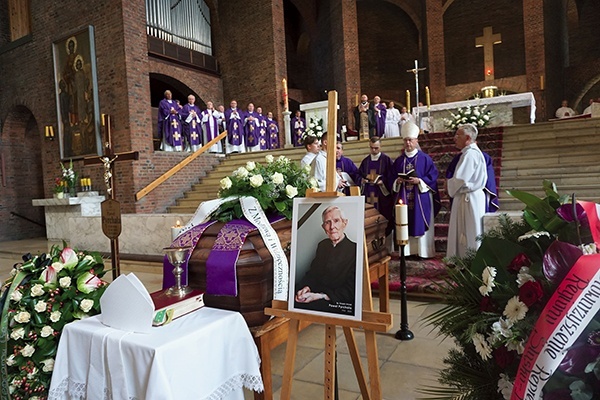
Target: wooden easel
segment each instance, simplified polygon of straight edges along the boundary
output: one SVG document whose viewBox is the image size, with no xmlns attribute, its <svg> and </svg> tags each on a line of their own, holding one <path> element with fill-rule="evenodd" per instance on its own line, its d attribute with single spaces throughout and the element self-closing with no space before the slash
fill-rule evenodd
<svg viewBox="0 0 600 400">
<path fill-rule="evenodd" d="M 387 332 L 392 326 L 392 317 L 390 313 L 374 312 L 370 286 L 368 252 L 365 236 L 363 240 L 363 289 L 362 320 L 352 320 L 330 316 L 308 314 L 288 310 L 288 302 L 273 300 L 273 307 L 264 309 L 266 314 L 290 319 L 289 335 L 287 343 L 281 395 L 281 399 L 290 399 L 293 373 L 300 324 L 304 322 L 315 322 L 325 324 L 326 328 L 325 340 L 324 393 L 324 399 L 335 399 L 335 372 L 336 326 L 342 326 L 363 399 L 381 400 L 382 396 L 378 360 L 378 353 L 375 332 Z M 343 195 L 335 190 L 336 175 L 335 164 L 335 154 L 337 135 L 337 103 L 338 95 L 336 91 L 328 91 L 328 127 L 327 138 L 328 142 L 327 157 L 326 192 L 307 192 L 307 197 L 335 197 Z M 356 342 L 353 329 L 363 329 L 365 333 L 370 388 L 368 385 L 360 359 L 359 351 Z M 351 195 L 359 195 L 358 190 L 353 190 Z"/>
</svg>

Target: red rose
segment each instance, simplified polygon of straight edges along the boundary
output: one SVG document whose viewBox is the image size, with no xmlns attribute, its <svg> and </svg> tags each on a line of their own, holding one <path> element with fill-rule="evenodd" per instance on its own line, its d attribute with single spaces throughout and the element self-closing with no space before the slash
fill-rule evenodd
<svg viewBox="0 0 600 400">
<path fill-rule="evenodd" d="M 493 312 L 497 309 L 496 305 L 492 299 L 488 296 L 483 296 L 480 302 L 479 308 L 481 312 Z"/>
<path fill-rule="evenodd" d="M 538 301 L 543 297 L 543 290 L 540 282 L 528 281 L 524 284 L 523 284 L 519 290 L 519 299 L 525 304 L 529 307 Z"/>
<path fill-rule="evenodd" d="M 505 369 L 513 363 L 515 359 L 515 351 L 510 351 L 504 346 L 502 346 L 493 350 L 492 354 L 494 359 L 496 363 L 501 369 Z"/>
<path fill-rule="evenodd" d="M 518 273 L 522 267 L 530 267 L 532 263 L 528 256 L 524 253 L 520 253 L 516 256 L 515 256 L 508 267 L 508 270 L 515 273 Z"/>
</svg>

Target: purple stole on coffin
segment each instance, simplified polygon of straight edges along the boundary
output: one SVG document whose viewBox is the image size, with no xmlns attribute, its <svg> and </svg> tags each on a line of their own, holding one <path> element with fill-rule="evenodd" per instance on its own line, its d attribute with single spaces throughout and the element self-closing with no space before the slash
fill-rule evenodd
<svg viewBox="0 0 600 400">
<path fill-rule="evenodd" d="M 237 277 L 236 264 L 243 245 L 248 234 L 257 229 L 254 225 L 244 219 L 237 219 L 226 223 L 219 232 L 216 238 L 211 251 L 206 261 L 206 276 L 207 282 L 206 293 L 212 295 L 237 296 Z M 187 246 L 193 247 L 188 258 L 182 268 L 186 271 L 182 275 L 182 285 L 187 285 L 188 262 L 204 231 L 217 221 L 210 221 L 198 225 L 176 238 L 170 247 Z M 163 289 L 169 288 L 176 283 L 172 272 L 173 266 L 165 255 L 163 263 Z M 284 217 L 279 215 L 267 217 L 271 224 L 281 221 Z"/>
<path fill-rule="evenodd" d="M 267 119 L 267 132 L 269 147 L 271 149 L 275 149 L 279 148 L 279 130 L 277 121 L 272 119 Z"/>
</svg>

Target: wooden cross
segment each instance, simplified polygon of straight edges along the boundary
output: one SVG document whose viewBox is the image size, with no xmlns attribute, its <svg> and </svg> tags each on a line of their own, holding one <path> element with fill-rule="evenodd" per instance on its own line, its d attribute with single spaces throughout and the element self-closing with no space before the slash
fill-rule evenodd
<svg viewBox="0 0 600 400">
<path fill-rule="evenodd" d="M 477 37 L 475 43 L 475 47 L 483 47 L 484 53 L 484 73 L 486 81 L 494 80 L 494 62 L 493 45 L 499 44 L 502 42 L 500 33 L 493 34 L 493 28 L 490 26 L 483 28 L 483 36 Z"/>
<path fill-rule="evenodd" d="M 106 140 L 103 155 L 99 157 L 88 157 L 84 158 L 84 165 L 98 165 L 102 164 L 104 167 L 104 178 L 107 189 L 108 199 L 102 202 L 101 206 L 102 210 L 102 229 L 105 235 L 110 239 L 111 245 L 111 255 L 112 271 L 113 280 L 117 278 L 120 274 L 118 238 L 121 232 L 121 222 L 120 203 L 115 199 L 114 180 L 114 168 L 113 164 L 117 162 L 135 160 L 139 160 L 139 151 L 113 153 L 111 131 L 111 120 L 109 115 L 103 114 L 103 125 L 105 126 Z"/>
</svg>

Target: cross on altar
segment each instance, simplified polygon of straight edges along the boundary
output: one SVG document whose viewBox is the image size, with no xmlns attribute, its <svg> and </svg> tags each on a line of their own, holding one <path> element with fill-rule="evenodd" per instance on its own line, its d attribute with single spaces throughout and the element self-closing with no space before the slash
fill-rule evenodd
<svg viewBox="0 0 600 400">
<path fill-rule="evenodd" d="M 477 37 L 475 43 L 475 47 L 483 47 L 484 53 L 484 73 L 486 81 L 490 80 L 494 80 L 494 61 L 493 46 L 502 42 L 500 33 L 493 34 L 493 28 L 490 26 L 483 28 L 483 36 Z"/>
<path fill-rule="evenodd" d="M 415 80 L 415 97 L 416 104 L 415 113 L 415 120 L 416 120 L 419 127 L 421 126 L 420 120 L 419 117 L 419 83 L 418 79 L 419 71 L 425 70 L 426 68 L 425 67 L 419 68 L 418 65 L 418 60 L 414 60 L 414 68 L 412 69 L 407 70 L 406 72 L 410 72 L 414 74 Z"/>
<path fill-rule="evenodd" d="M 103 114 L 102 122 L 105 127 L 106 139 L 103 156 L 97 157 L 90 157 L 84 158 L 84 165 L 97 165 L 102 164 L 104 168 L 104 178 L 109 198 L 101 204 L 102 229 L 105 235 L 110 239 L 111 247 L 111 254 L 112 272 L 113 280 L 117 278 L 120 274 L 118 242 L 118 237 L 121 232 L 121 222 L 120 203 L 115 199 L 114 180 L 114 163 L 139 159 L 139 151 L 134 151 L 117 153 L 113 153 L 111 131 L 111 120 L 109 115 Z"/>
</svg>

